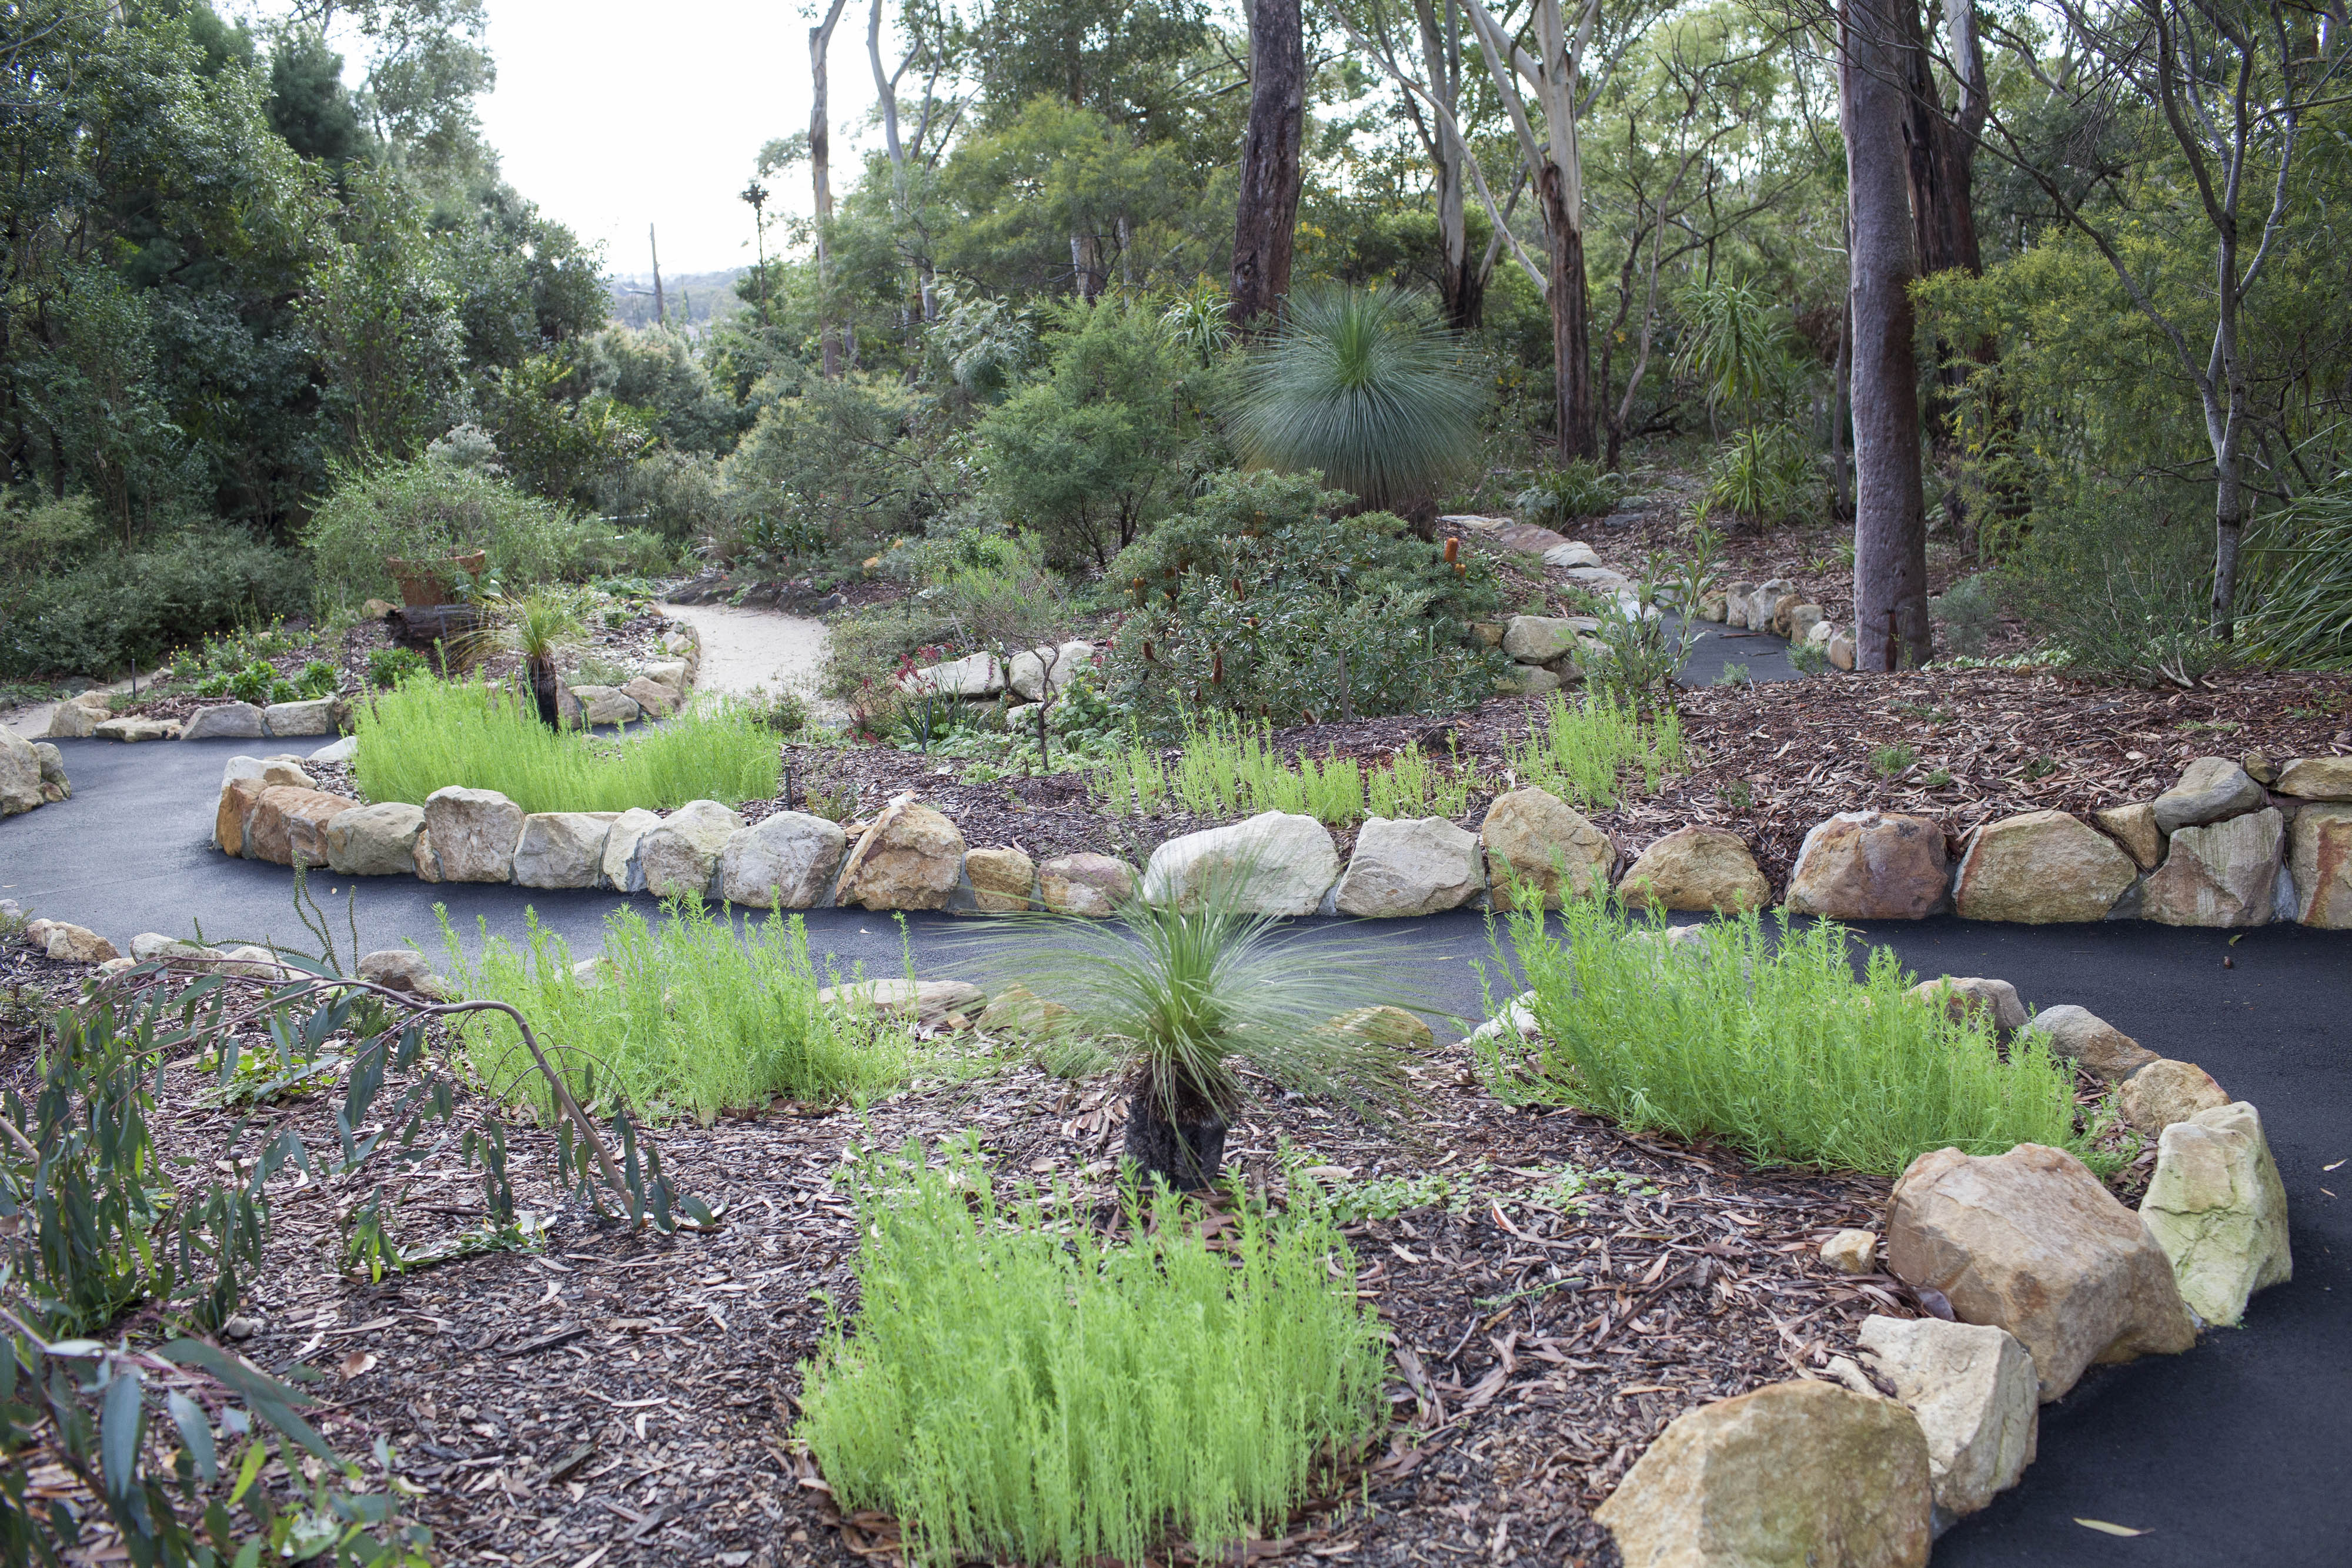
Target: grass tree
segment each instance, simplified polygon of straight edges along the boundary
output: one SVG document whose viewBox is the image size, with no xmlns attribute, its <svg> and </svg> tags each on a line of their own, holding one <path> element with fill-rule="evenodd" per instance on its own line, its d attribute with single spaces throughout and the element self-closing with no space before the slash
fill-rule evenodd
<svg viewBox="0 0 2352 1568">
<path fill-rule="evenodd" d="M 1367 510 L 1391 510 L 1412 521 L 1425 538 L 1433 528 L 1437 486 L 1474 455 L 1486 389 L 1464 361 L 1460 345 L 1420 295 L 1382 284 L 1367 289 L 1324 287 L 1295 293 L 1283 327 L 1251 358 L 1231 421 L 1235 442 L 1247 461 L 1285 472 L 1319 471 L 1328 484 L 1355 495 Z"/>
</svg>

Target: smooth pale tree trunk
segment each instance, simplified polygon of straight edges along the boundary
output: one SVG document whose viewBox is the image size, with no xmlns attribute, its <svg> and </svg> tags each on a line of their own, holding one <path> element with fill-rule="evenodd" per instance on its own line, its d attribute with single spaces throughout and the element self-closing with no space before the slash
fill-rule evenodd
<svg viewBox="0 0 2352 1568">
<path fill-rule="evenodd" d="M 1241 170 L 1230 284 L 1229 319 L 1243 329 L 1278 306 L 1290 287 L 1297 210 L 1301 186 L 1305 70 L 1300 0 L 1249 0 L 1251 95 Z"/>
<path fill-rule="evenodd" d="M 1916 275 L 1904 131 L 1907 105 L 1901 48 L 1907 33 L 1903 10 L 1912 0 L 1843 0 L 1840 14 L 1841 117 L 1848 164 L 1852 406 L 1855 460 L 1856 667 L 1877 672 L 1926 662 L 1931 650 L 1926 587 L 1925 528 L 1914 316 L 1908 287 Z"/>
<path fill-rule="evenodd" d="M 658 259 L 657 237 L 655 225 L 649 225 L 648 234 L 653 272 L 654 292 L 656 303 L 657 325 L 667 327 L 666 304 Z"/>
<path fill-rule="evenodd" d="M 829 118 L 827 54 L 833 32 L 845 6 L 845 0 L 834 0 L 822 24 L 810 29 L 809 38 L 813 79 L 813 103 L 809 141 L 815 225 L 814 252 L 818 278 L 822 374 L 827 379 L 838 379 L 843 369 L 843 343 L 831 297 L 829 227 L 834 210 L 829 180 Z"/>
<path fill-rule="evenodd" d="M 1458 114 L 1462 66 L 1459 10 L 1448 3 L 1442 27 L 1430 0 L 1414 0 L 1414 9 L 1430 93 L 1448 112 L 1433 119 L 1427 145 L 1432 154 L 1434 201 L 1442 254 L 1440 293 L 1448 325 L 1457 330 L 1473 330 L 1482 324 L 1485 267 L 1468 253 L 1465 152 L 1453 117 Z"/>
</svg>

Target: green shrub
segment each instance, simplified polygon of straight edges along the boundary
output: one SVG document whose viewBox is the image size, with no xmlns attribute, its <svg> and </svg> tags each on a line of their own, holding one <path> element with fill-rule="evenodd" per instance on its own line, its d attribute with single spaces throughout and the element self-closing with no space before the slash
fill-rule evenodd
<svg viewBox="0 0 2352 1568">
<path fill-rule="evenodd" d="M 1654 791 L 1664 776 L 1684 770 L 1686 757 L 1676 712 L 1664 706 L 1645 719 L 1633 700 L 1597 692 L 1572 705 L 1556 692 L 1549 697 L 1544 718 L 1523 742 L 1507 745 L 1507 762 L 1520 784 L 1540 788 L 1581 809 L 1613 808 L 1629 771 L 1637 771 L 1646 790 Z"/>
<path fill-rule="evenodd" d="M 809 1104 L 857 1103 L 903 1083 L 917 1062 L 917 1045 L 904 1025 L 879 1014 L 820 1006 L 816 993 L 830 982 L 812 959 L 803 920 L 776 912 L 740 929 L 691 900 L 666 904 L 658 925 L 628 907 L 609 914 L 596 979 L 576 980 L 568 946 L 527 912 L 528 933 L 521 947 L 485 934 L 479 963 L 469 961 L 443 914 L 450 975 L 467 997 L 506 1002 L 530 1018 L 543 1037 L 563 1042 L 566 1081 L 577 1097 L 603 1111 L 620 1105 L 651 1121 L 688 1114 L 707 1124 L 723 1110 L 764 1105 L 780 1094 Z M 544 1120 L 554 1116 L 547 1085 L 535 1072 L 510 1020 L 483 1013 L 466 1025 L 468 1057 L 484 1082 L 531 1101 Z"/>
<path fill-rule="evenodd" d="M 2073 1072 L 2030 1031 L 2001 1049 L 1979 1016 L 1955 1022 L 1941 1008 L 1905 995 L 1913 981 L 1889 949 L 1873 949 L 1861 983 L 1849 967 L 1847 930 L 1829 922 L 1793 927 L 1783 915 L 1769 936 L 1755 913 L 1699 926 L 1706 946 L 1694 951 L 1667 946 L 1662 916 L 1631 922 L 1613 902 L 1570 899 L 1558 915 L 1559 938 L 1548 935 L 1540 908 L 1523 907 L 1509 917 L 1510 944 L 1530 988 L 1541 1036 L 1524 1062 L 1505 1060 L 1500 1045 L 1485 1046 L 1484 1071 L 1505 1096 L 1569 1101 L 1637 1130 L 1720 1140 L 1758 1163 L 1793 1162 L 1894 1176 L 1920 1153 L 1947 1146 L 1993 1155 L 2028 1140 L 2101 1158 L 2075 1131 Z"/>
<path fill-rule="evenodd" d="M 1725 510 L 1762 524 L 1803 520 L 1814 514 L 1821 481 L 1804 436 L 1790 423 L 1777 421 L 1754 424 L 1727 441 L 1708 462 L 1704 498 L 1706 511 Z"/>
<path fill-rule="evenodd" d="M 1492 695 L 1507 660 L 1476 642 L 1468 623 L 1498 617 L 1503 603 L 1493 569 L 1484 559 L 1454 568 L 1437 545 L 1410 538 L 1402 521 L 1382 512 L 1339 519 L 1328 515 L 1347 497 L 1318 490 L 1314 479 L 1255 473 L 1220 475 L 1189 512 L 1171 519 L 1114 561 L 1108 577 L 1135 605 L 1119 626 L 1106 675 L 1106 695 L 1155 737 L 1181 735 L 1188 716 L 1218 710 L 1279 725 L 1349 716 L 1460 711 Z"/>
<path fill-rule="evenodd" d="M 1609 513 L 1625 495 L 1626 476 L 1606 470 L 1593 459 L 1575 459 L 1559 466 L 1538 471 L 1511 503 L 1521 522 L 1564 531 L 1583 517 Z"/>
<path fill-rule="evenodd" d="M 2210 633 L 2211 543 L 2209 525 L 2202 518 L 2152 517 L 2144 497 L 2086 486 L 2080 504 L 2053 504 L 2035 509 L 2029 533 L 2003 570 L 2003 594 L 2049 651 L 2077 672 L 2143 684 L 2190 684 L 2231 662 L 2238 652 Z"/>
<path fill-rule="evenodd" d="M 2352 471 L 2346 472 L 2263 520 L 2247 549 L 2244 636 L 2252 657 L 2281 668 L 2352 671 Z"/>
<path fill-rule="evenodd" d="M 450 785 L 499 790 L 529 812 L 675 808 L 701 798 L 734 803 L 775 796 L 782 770 L 777 737 L 753 716 L 727 705 L 698 705 L 663 724 L 610 738 L 550 729 L 506 688 L 414 677 L 356 708 L 356 782 L 369 800 L 421 803 L 436 789 Z"/>
<path fill-rule="evenodd" d="M 371 650 L 368 659 L 368 673 L 371 683 L 380 687 L 394 687 L 405 679 L 428 674 L 429 667 L 423 655 L 411 649 L 394 646 L 387 646 Z"/>
<path fill-rule="evenodd" d="M 1388 762 L 1366 768 L 1354 758 L 1301 757 L 1294 762 L 1269 746 L 1264 728 L 1214 714 L 1187 730 L 1172 765 L 1136 737 L 1109 758 L 1097 783 L 1097 791 L 1112 812 L 1156 813 L 1173 807 L 1202 816 L 1239 817 L 1272 810 L 1310 815 L 1331 826 L 1346 826 L 1371 814 L 1383 817 L 1457 816 L 1466 810 L 1474 769 L 1440 768 L 1411 743 Z"/>
<path fill-rule="evenodd" d="M 301 552 L 271 547 L 226 528 L 190 529 L 135 553 L 89 556 L 79 565 L 47 574 L 0 578 L 0 680 L 56 672 L 113 675 L 133 663 L 144 665 L 195 638 L 308 609 L 311 573 Z"/>
<path fill-rule="evenodd" d="M 1949 586 L 1945 592 L 1929 602 L 1930 617 L 1943 632 L 1948 651 L 1965 657 L 1981 656 L 1999 621 L 1999 599 L 1988 576 L 1979 575 L 1959 580 Z"/>
<path fill-rule="evenodd" d="M 836 1322 L 806 1373 L 800 1427 L 843 1509 L 880 1509 L 907 1522 L 912 1552 L 935 1568 L 973 1558 L 1081 1565 L 1106 1559 L 1141 1563 L 1174 1533 L 1206 1558 L 1245 1538 L 1278 1534 L 1318 1476 L 1380 1420 L 1381 1326 L 1356 1301 L 1354 1259 L 1330 1217 L 1303 1205 L 1277 1220 L 1252 1203 L 1239 1204 L 1230 1241 L 1214 1251 L 1167 1199 L 1148 1216 L 1129 1203 L 1125 1239 L 1108 1239 L 1071 1195 L 1000 1197 L 986 1160 L 971 1142 L 950 1150 L 945 1168 L 925 1166 L 919 1146 L 868 1165 L 857 1177 L 859 1310 L 854 1335 Z"/>
</svg>

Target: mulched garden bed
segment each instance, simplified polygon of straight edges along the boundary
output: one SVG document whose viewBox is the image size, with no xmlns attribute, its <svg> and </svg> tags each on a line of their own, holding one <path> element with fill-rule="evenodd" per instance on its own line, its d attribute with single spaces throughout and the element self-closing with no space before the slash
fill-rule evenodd
<svg viewBox="0 0 2352 1568">
<path fill-rule="evenodd" d="M 674 1180 L 727 1210 L 716 1234 L 660 1237 L 565 1209 L 544 1254 L 488 1253 L 367 1286 L 335 1271 L 339 1219 L 373 1185 L 278 1184 L 268 1261 L 246 1306 L 265 1326 L 238 1348 L 268 1370 L 314 1369 L 317 1424 L 343 1453 L 363 1456 L 378 1436 L 394 1444 L 397 1471 L 424 1491 L 413 1508 L 453 1559 L 534 1564 L 838 1563 L 891 1554 L 896 1530 L 873 1516 L 841 1521 L 809 1459 L 791 1444 L 800 1364 L 815 1353 L 828 1309 L 854 1310 L 852 1215 L 835 1174 L 862 1152 L 976 1129 L 995 1170 L 1013 1178 L 1067 1179 L 1108 1205 L 1123 1108 L 1111 1082 L 1056 1080 L 1004 1047 L 992 1077 L 908 1090 L 860 1113 L 791 1106 L 650 1135 Z M 1444 1176 L 1442 1202 L 1349 1228 L 1363 1293 L 1391 1330 L 1390 1427 L 1335 1497 L 1246 1556 L 1393 1565 L 1483 1558 L 1491 1563 L 1615 1563 L 1614 1549 L 1589 1516 L 1649 1441 L 1680 1411 L 1795 1375 L 1820 1376 L 1870 1312 L 1917 1316 L 1916 1300 L 1889 1276 L 1836 1277 L 1817 1257 L 1822 1239 L 1884 1213 L 1885 1181 L 1751 1168 L 1726 1152 L 1633 1137 L 1570 1109 L 1510 1109 L 1478 1090 L 1457 1044 L 1423 1054 L 1412 1067 L 1411 1126 L 1382 1130 L 1297 1098 L 1258 1104 L 1234 1129 L 1228 1156 L 1254 1189 L 1280 1182 L 1279 1141 L 1358 1178 Z M 446 1150 L 404 1185 L 399 1211 L 409 1239 L 433 1239 L 479 1218 L 479 1180 Z M 215 1159 L 236 1115 L 196 1104 L 194 1073 L 167 1071 L 158 1134 L 170 1152 Z M 509 1135 L 520 1204 L 544 1212 L 552 1138 L 520 1124 Z M 333 1095 L 260 1112 L 242 1146 L 257 1147 L 284 1125 L 331 1145 Z M 0 965 L 0 986 L 62 997 L 79 976 L 12 944 Z M 31 1033 L 19 1012 L 0 1027 L 0 1079 L 20 1089 L 30 1072 Z M 1541 1197 L 1567 1165 L 1630 1178 L 1591 1185 L 1569 1212 Z"/>
</svg>

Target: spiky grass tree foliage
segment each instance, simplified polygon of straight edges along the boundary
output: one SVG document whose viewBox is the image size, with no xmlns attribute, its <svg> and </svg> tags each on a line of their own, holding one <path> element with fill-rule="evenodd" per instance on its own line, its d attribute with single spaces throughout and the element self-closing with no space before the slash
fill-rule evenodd
<svg viewBox="0 0 2352 1568">
<path fill-rule="evenodd" d="M 1440 484 L 1475 456 L 1477 423 L 1486 391 L 1457 337 L 1444 328 L 1431 305 L 1419 294 L 1382 285 L 1361 290 L 1333 287 L 1300 290 L 1290 297 L 1284 323 L 1266 345 L 1251 357 L 1231 421 L 1234 442 L 1246 461 L 1286 472 L 1320 471 L 1328 483 L 1356 495 L 1368 509 L 1389 509 L 1409 517 L 1428 510 Z"/>
<path fill-rule="evenodd" d="M 2253 553 L 2254 608 L 2242 627 L 2252 655 L 2281 668 L 2352 671 L 2352 471 L 2346 471 L 2266 521 Z"/>
<path fill-rule="evenodd" d="M 1021 949 L 992 953 L 977 966 L 992 977 L 1017 982 L 1060 1012 L 1055 1050 L 1072 1071 L 1123 1066 L 1130 1098 L 1126 1152 L 1139 1168 L 1187 1189 L 1206 1186 L 1217 1177 L 1227 1119 L 1245 1097 L 1239 1068 L 1247 1068 L 1282 1088 L 1375 1113 L 1393 1100 L 1394 1052 L 1334 1022 L 1355 1009 L 1411 999 L 1397 982 L 1400 963 L 1394 947 L 1372 944 L 1306 943 L 1276 935 L 1275 918 L 1241 911 L 1257 868 L 1240 864 L 1192 898 L 1137 898 L 1123 905 L 1113 921 L 1055 915 L 1013 916 Z"/>
</svg>

